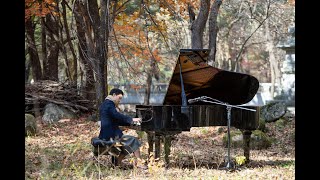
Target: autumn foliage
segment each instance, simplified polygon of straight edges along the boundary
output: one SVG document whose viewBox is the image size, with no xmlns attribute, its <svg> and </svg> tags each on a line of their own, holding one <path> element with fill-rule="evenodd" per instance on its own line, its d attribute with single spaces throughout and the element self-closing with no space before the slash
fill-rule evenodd
<svg viewBox="0 0 320 180">
<path fill-rule="evenodd" d="M 58 14 L 55 9 L 57 5 L 54 0 L 25 0 L 25 21 L 34 16 L 43 17 L 50 13 L 52 13 L 52 15 L 56 15 Z"/>
</svg>

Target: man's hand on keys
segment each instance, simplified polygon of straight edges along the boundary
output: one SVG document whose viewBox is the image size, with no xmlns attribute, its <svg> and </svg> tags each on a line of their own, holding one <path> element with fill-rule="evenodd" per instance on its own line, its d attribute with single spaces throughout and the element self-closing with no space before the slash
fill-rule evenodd
<svg viewBox="0 0 320 180">
<path fill-rule="evenodd" d="M 142 119 L 140 118 L 133 118 L 133 123 L 136 125 L 141 125 Z"/>
</svg>

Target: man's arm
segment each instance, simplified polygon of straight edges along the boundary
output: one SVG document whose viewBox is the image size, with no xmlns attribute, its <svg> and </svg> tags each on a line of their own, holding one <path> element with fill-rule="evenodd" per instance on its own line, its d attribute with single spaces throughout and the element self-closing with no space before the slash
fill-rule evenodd
<svg viewBox="0 0 320 180">
<path fill-rule="evenodd" d="M 114 107 L 110 107 L 110 115 L 112 116 L 112 120 L 113 119 L 119 120 L 117 121 L 122 124 L 122 123 L 131 124 L 133 123 L 133 118 L 131 117 L 118 112 L 115 107 L 114 105 Z"/>
</svg>

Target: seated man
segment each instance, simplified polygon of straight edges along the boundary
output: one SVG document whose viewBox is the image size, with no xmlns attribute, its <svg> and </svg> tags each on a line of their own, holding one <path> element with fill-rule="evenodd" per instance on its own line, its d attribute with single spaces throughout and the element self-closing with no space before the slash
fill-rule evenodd
<svg viewBox="0 0 320 180">
<path fill-rule="evenodd" d="M 99 138 L 105 140 L 110 140 L 110 138 L 115 139 L 120 139 L 121 144 L 123 145 L 121 153 L 118 157 L 116 163 L 119 166 L 124 157 L 128 154 L 133 153 L 137 159 L 135 164 L 138 168 L 147 169 L 147 166 L 143 164 L 141 158 L 140 153 L 140 149 L 141 144 L 137 138 L 133 136 L 127 135 L 123 135 L 122 131 L 119 127 L 119 125 L 125 125 L 132 124 L 136 122 L 140 123 L 142 118 L 133 118 L 129 116 L 119 113 L 120 108 L 119 110 L 118 106 L 123 96 L 123 91 L 117 88 L 113 88 L 110 92 L 103 103 L 102 103 L 100 107 L 100 111 L 99 116 L 100 114 L 101 127 L 99 135 Z"/>
</svg>

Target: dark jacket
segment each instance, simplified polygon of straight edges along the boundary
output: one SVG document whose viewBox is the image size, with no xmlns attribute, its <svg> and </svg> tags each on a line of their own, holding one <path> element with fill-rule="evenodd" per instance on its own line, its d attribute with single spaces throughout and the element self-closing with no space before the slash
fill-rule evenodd
<svg viewBox="0 0 320 180">
<path fill-rule="evenodd" d="M 133 122 L 132 117 L 124 115 L 118 112 L 116 109 L 114 102 L 108 99 L 107 99 L 101 104 L 100 109 L 100 113 L 101 127 L 99 137 L 101 139 L 110 140 L 110 138 L 121 137 L 122 137 L 123 134 L 121 129 L 120 131 L 119 125 L 129 125 Z"/>
</svg>

